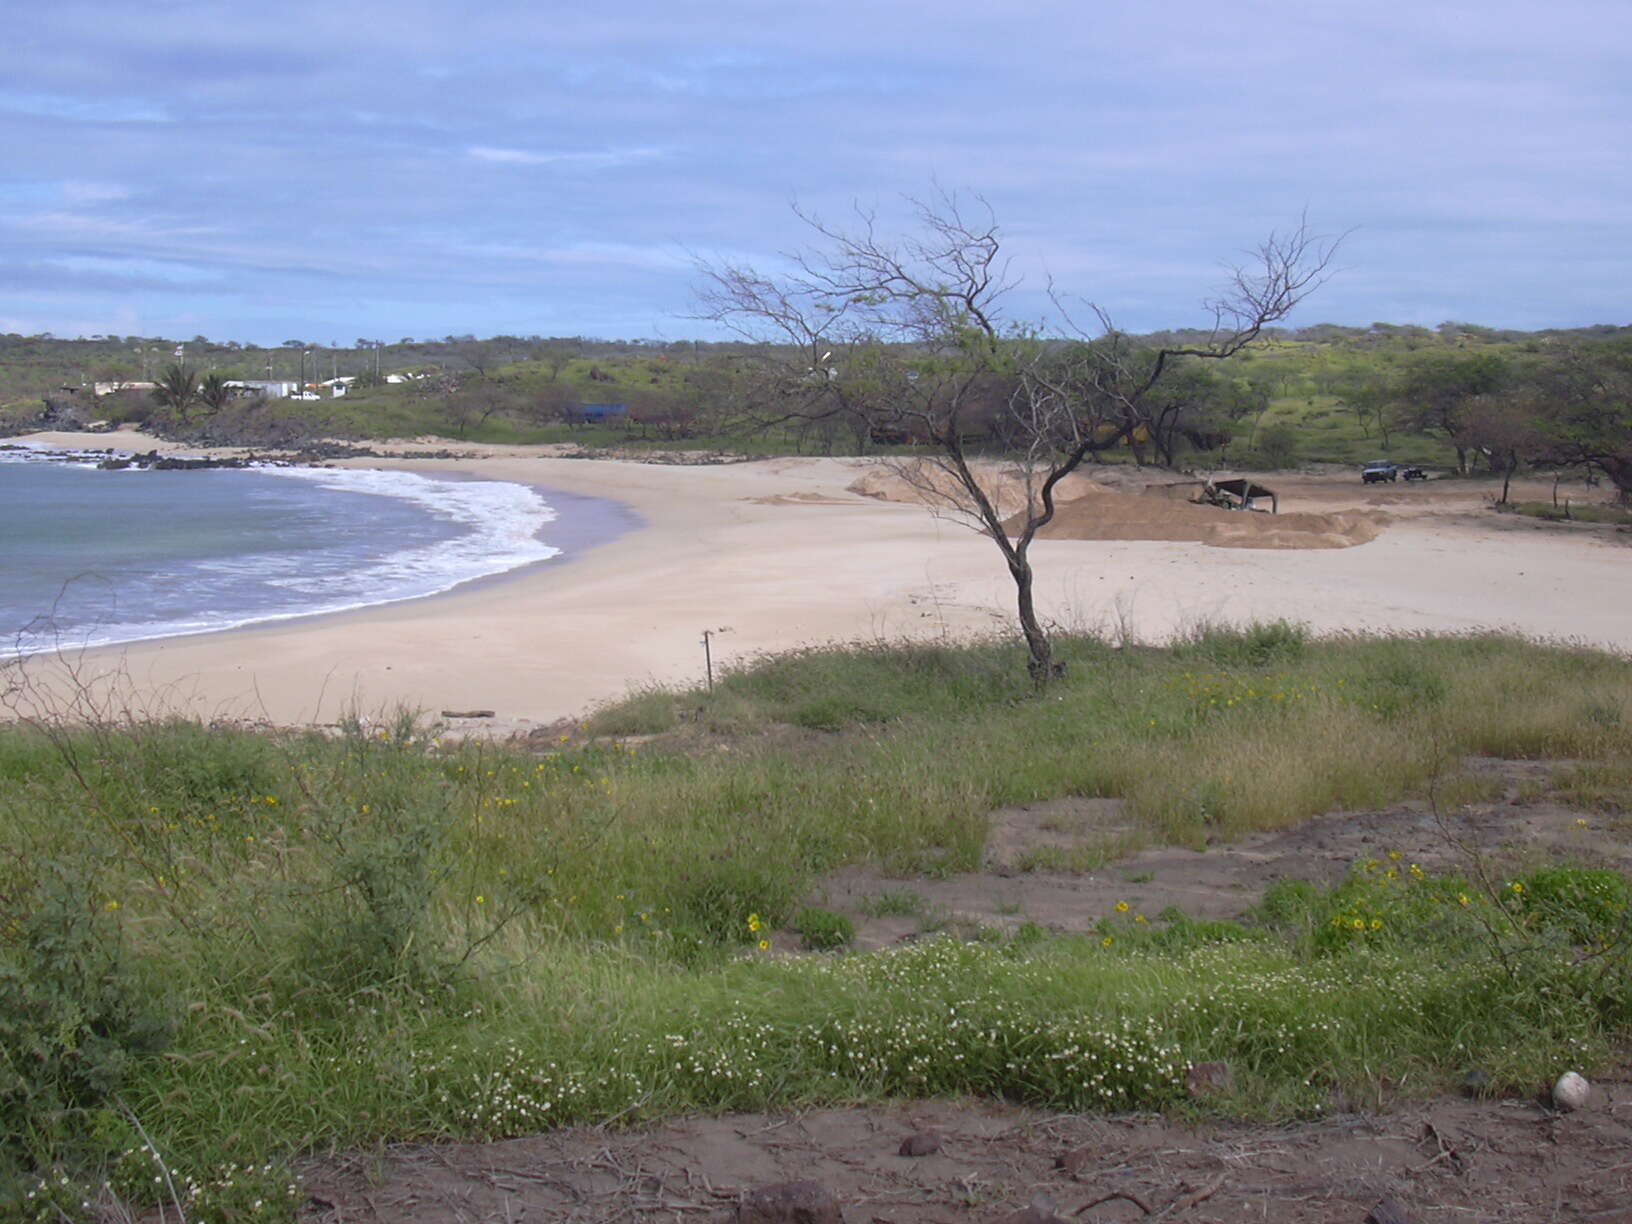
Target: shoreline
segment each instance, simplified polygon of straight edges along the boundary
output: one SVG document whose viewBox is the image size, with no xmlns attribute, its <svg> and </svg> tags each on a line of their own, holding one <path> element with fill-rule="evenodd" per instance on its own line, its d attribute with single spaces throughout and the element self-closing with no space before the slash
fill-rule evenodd
<svg viewBox="0 0 1632 1224">
<path fill-rule="evenodd" d="M 22 652 L 0 652 L 0 663 L 37 656 L 113 651 L 156 642 L 180 642 L 276 626 L 296 627 L 407 602 L 438 599 L 455 591 L 473 590 L 539 569 L 565 563 L 641 525 L 640 517 L 618 503 L 535 485 L 494 481 L 489 473 L 456 471 L 413 473 L 398 471 L 399 475 L 449 486 L 492 483 L 525 489 L 545 504 L 549 515 L 529 535 L 548 554 L 531 559 L 492 556 L 507 566 L 468 577 L 448 574 L 449 584 L 439 589 L 408 591 L 373 585 L 361 576 L 368 572 L 365 565 L 349 596 L 337 589 L 323 594 L 308 611 L 274 605 L 258 608 L 246 605 L 232 611 L 200 609 L 196 619 L 219 617 L 221 622 L 202 626 L 133 621 L 112 631 L 120 635 L 97 639 L 111 627 L 88 624 L 61 632 L 59 641 Z M 279 459 L 221 463 L 219 453 L 199 457 L 216 465 L 207 470 L 276 475 L 352 471 L 390 471 L 389 465 L 355 465 L 342 469 L 330 462 L 292 462 Z M 29 453 L 28 466 L 96 467 L 98 461 L 130 455 L 129 451 L 70 449 L 7 445 L 0 450 Z M 399 492 L 369 486 L 352 487 L 340 476 L 328 481 L 319 476 L 313 482 L 356 495 L 371 495 L 413 504 L 423 502 L 413 487 Z M 191 463 L 191 447 L 179 451 Z"/>
<path fill-rule="evenodd" d="M 991 542 L 916 506 L 851 491 L 873 464 L 855 459 L 781 458 L 734 464 L 675 465 L 563 458 L 561 448 L 470 445 L 471 458 L 415 458 L 450 443 L 385 443 L 398 457 L 337 460 L 334 464 L 506 481 L 619 504 L 638 521 L 602 543 L 431 596 L 308 618 L 94 650 L 67 660 L 78 684 L 124 695 L 116 708 L 288 725 L 331 723 L 345 710 L 376 716 L 394 708 L 497 711 L 485 728 L 501 733 L 550 724 L 647 685 L 702 682 L 702 630 L 712 630 L 716 667 L 804 645 L 888 638 L 960 638 L 1011 630 L 1013 587 Z M 1632 651 L 1632 627 L 1617 610 L 1632 600 L 1632 568 L 1619 538 L 1542 530 L 1479 514 L 1480 488 L 1446 486 L 1433 513 L 1418 513 L 1421 490 L 1376 494 L 1340 478 L 1288 477 L 1299 508 L 1316 497 L 1374 516 L 1382 534 L 1354 548 L 1265 551 L 1129 538 L 1041 540 L 1034 546 L 1040 608 L 1053 624 L 1160 641 L 1204 623 L 1291 619 L 1318 633 L 1498 630 Z M 142 436 L 57 434 L 15 439 L 69 447 L 154 444 Z M 66 702 L 65 677 L 41 676 L 38 690 Z"/>
</svg>

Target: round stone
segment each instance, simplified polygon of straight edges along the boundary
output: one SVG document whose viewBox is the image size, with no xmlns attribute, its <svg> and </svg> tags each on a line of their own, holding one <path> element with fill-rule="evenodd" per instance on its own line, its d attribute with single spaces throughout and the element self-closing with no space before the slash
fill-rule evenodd
<svg viewBox="0 0 1632 1224">
<path fill-rule="evenodd" d="M 1552 1090 L 1552 1097 L 1556 1107 L 1564 1111 L 1578 1110 L 1585 1106 L 1590 1096 L 1590 1086 L 1587 1080 L 1575 1072 L 1569 1070 L 1559 1077 Z"/>
</svg>

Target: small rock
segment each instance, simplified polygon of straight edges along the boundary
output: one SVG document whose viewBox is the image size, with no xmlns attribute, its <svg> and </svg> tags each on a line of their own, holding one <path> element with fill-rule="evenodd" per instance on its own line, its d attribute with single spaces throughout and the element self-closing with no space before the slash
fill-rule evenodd
<svg viewBox="0 0 1632 1224">
<path fill-rule="evenodd" d="M 736 1224 L 844 1224 L 840 1206 L 832 1191 L 815 1181 L 805 1180 L 760 1187 L 747 1192 L 736 1207 Z"/>
<path fill-rule="evenodd" d="M 1486 1096 L 1491 1090 L 1492 1084 L 1492 1078 L 1489 1073 L 1481 1069 L 1472 1069 L 1464 1074 L 1461 1081 L 1462 1090 L 1466 1095 L 1477 1098 Z"/>
<path fill-rule="evenodd" d="M 1229 1064 L 1223 1060 L 1191 1064 L 1187 1072 L 1186 1081 L 1188 1095 L 1194 1100 L 1229 1091 L 1233 1088 L 1233 1073 Z"/>
<path fill-rule="evenodd" d="M 1090 1145 L 1070 1150 L 1056 1157 L 1054 1164 L 1055 1168 L 1064 1170 L 1074 1175 L 1086 1167 L 1090 1167 L 1103 1156 L 1103 1149 L 1094 1145 Z"/>
<path fill-rule="evenodd" d="M 1584 1108 L 1590 1097 L 1591 1089 L 1587 1080 L 1574 1071 L 1568 1071 L 1559 1077 L 1552 1090 L 1552 1099 L 1555 1107 L 1562 1111 L 1572 1111 Z"/>
<path fill-rule="evenodd" d="M 1409 1224 L 1409 1218 L 1398 1201 L 1392 1198 L 1384 1198 L 1365 1216 L 1365 1224 Z"/>
<path fill-rule="evenodd" d="M 898 1150 L 899 1155 L 905 1157 L 923 1157 L 940 1151 L 942 1146 L 941 1136 L 932 1131 L 925 1131 L 910 1135 L 903 1140 Z"/>
</svg>

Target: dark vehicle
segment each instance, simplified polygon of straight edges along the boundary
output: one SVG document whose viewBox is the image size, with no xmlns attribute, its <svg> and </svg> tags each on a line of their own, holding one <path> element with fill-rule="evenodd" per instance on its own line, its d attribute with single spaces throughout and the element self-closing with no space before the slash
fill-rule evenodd
<svg viewBox="0 0 1632 1224">
<path fill-rule="evenodd" d="M 1400 469 L 1400 475 L 1407 481 L 1425 480 L 1429 477 L 1423 468 L 1415 466 L 1411 466 Z"/>
<path fill-rule="evenodd" d="M 1398 475 L 1398 469 L 1393 463 L 1382 461 L 1375 461 L 1365 465 L 1362 470 L 1362 479 L 1364 483 L 1396 482 Z"/>
</svg>

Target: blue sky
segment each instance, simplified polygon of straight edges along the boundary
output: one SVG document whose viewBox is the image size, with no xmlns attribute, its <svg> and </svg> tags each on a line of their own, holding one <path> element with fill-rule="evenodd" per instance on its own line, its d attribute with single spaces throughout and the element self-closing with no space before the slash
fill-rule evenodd
<svg viewBox="0 0 1632 1224">
<path fill-rule="evenodd" d="M 1017 318 L 1041 316 L 1048 279 L 1135 330 L 1194 324 L 1224 265 L 1306 210 L 1315 229 L 1348 233 L 1334 277 L 1292 322 L 1473 322 L 1523 328 L 1627 322 L 1632 268 L 1632 13 L 1625 1 L 1241 0 L 1232 5 L 1183 0 L 778 4 L 747 1 L 576 4 L 194 0 L 56 0 L 9 15 L 7 71 L 0 79 L 0 332 L 193 336 L 267 343 L 506 333 L 678 339 L 711 334 L 687 315 L 697 254 L 769 265 L 807 237 L 789 203 L 838 219 L 857 201 L 896 218 L 902 196 L 942 187 L 979 192 L 992 206 L 1024 284 L 1009 306 Z"/>
</svg>

